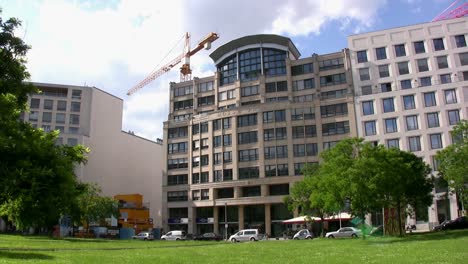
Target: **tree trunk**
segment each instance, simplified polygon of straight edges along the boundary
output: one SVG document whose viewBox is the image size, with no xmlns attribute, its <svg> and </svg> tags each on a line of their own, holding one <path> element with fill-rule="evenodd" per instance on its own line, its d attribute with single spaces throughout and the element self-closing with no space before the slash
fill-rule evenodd
<svg viewBox="0 0 468 264">
<path fill-rule="evenodd" d="M 402 237 L 403 236 L 402 229 L 401 211 L 401 203 L 398 199 L 397 203 L 397 207 L 398 227 L 400 237 Z"/>
</svg>

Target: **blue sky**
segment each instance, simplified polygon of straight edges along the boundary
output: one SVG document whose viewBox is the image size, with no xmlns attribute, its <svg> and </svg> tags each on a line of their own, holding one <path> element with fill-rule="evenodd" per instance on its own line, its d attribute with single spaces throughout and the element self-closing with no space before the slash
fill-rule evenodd
<svg viewBox="0 0 468 264">
<path fill-rule="evenodd" d="M 207 0 L 187 1 L 121 0 L 102 1 L 94 0 L 0 0 L 3 18 L 16 17 L 23 21 L 23 27 L 17 31 L 17 35 L 24 38 L 33 48 L 28 54 L 28 69 L 31 74 L 31 81 L 78 85 L 95 86 L 124 99 L 123 128 L 150 139 L 162 138 L 162 129 L 168 113 L 169 82 L 179 80 L 177 68 L 161 77 L 130 97 L 125 95 L 127 90 L 164 62 L 163 59 L 186 31 L 191 32 L 193 45 L 211 31 L 219 33 L 220 37 L 214 44 L 211 51 L 202 51 L 191 58 L 191 65 L 194 71 L 193 76 L 201 77 L 213 75 L 214 65 L 208 55 L 219 46 L 233 39 L 247 35 L 266 33 L 272 33 L 291 37 L 304 58 L 314 53 L 324 54 L 338 51 L 346 47 L 348 35 L 420 23 L 429 22 L 453 2 L 453 0 L 257 0 Z M 183 51 L 181 46 L 166 58 L 174 57 Z"/>
</svg>

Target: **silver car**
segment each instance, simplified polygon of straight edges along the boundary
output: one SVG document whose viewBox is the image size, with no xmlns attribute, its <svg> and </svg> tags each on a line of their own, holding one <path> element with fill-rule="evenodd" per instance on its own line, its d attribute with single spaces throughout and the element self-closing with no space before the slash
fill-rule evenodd
<svg viewBox="0 0 468 264">
<path fill-rule="evenodd" d="M 314 236 L 312 232 L 311 232 L 307 229 L 303 229 L 299 231 L 293 236 L 294 241 L 295 240 L 300 240 L 309 239 L 313 239 Z"/>
<path fill-rule="evenodd" d="M 139 234 L 132 236 L 132 239 L 147 240 L 153 240 L 154 238 L 152 233 L 148 232 L 140 232 Z"/>
<path fill-rule="evenodd" d="M 246 230 L 242 230 L 231 236 L 230 235 L 229 241 L 233 242 L 250 241 L 257 241 L 262 239 L 263 237 L 264 236 L 260 234 L 258 229 L 244 229 Z"/>
<path fill-rule="evenodd" d="M 348 237 L 355 238 L 361 235 L 361 230 L 358 229 L 353 227 L 343 227 L 336 231 L 326 233 L 326 237 L 329 238 L 337 238 Z"/>
</svg>

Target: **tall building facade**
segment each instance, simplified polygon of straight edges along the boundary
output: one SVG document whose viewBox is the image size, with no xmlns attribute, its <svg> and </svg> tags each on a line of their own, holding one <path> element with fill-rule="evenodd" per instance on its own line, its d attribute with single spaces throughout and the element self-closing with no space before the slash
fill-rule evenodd
<svg viewBox="0 0 468 264">
<path fill-rule="evenodd" d="M 101 188 L 104 195 L 112 197 L 119 194 L 130 194 L 137 193 L 143 195 L 144 205 L 149 208 L 155 227 L 161 227 L 162 223 L 161 214 L 161 194 L 162 176 L 164 168 L 162 143 L 148 140 L 122 130 L 123 100 L 94 87 L 64 85 L 41 83 L 31 83 L 40 89 L 41 93 L 31 95 L 29 99 L 30 113 L 24 113 L 22 118 L 30 123 L 35 127 L 41 128 L 45 131 L 59 130 L 60 134 L 57 143 L 71 145 L 82 144 L 90 149 L 87 163 L 77 166 L 75 172 L 80 181 L 97 183 Z"/>
<path fill-rule="evenodd" d="M 351 58 L 353 80 L 355 93 L 356 120 L 358 135 L 369 141 L 413 152 L 433 168 L 433 175 L 437 177 L 437 163 L 434 158 L 437 152 L 452 143 L 453 139 L 450 132 L 459 121 L 468 118 L 468 48 L 466 42 L 468 31 L 467 17 L 409 26 L 349 36 L 348 45 Z M 445 184 L 439 179 L 433 192 L 434 196 L 433 206 L 426 208 L 416 208 L 415 216 L 409 220 L 411 224 L 418 224 L 420 229 L 429 228 L 434 224 L 458 217 L 456 197 L 449 192 Z"/>
<path fill-rule="evenodd" d="M 320 55 L 299 59 L 300 53 L 290 39 L 275 35 L 254 35 L 237 39 L 222 45 L 210 55 L 217 68 L 216 75 L 180 83 L 171 83 L 169 118 L 164 124 L 164 139 L 166 167 L 167 171 L 163 178 L 163 225 L 166 230 L 185 230 L 190 234 L 197 234 L 211 231 L 222 234 L 230 234 L 243 228 L 259 228 L 271 236 L 278 236 L 285 230 L 282 221 L 292 216 L 283 203 L 283 198 L 295 182 L 302 179 L 301 170 L 305 163 L 318 163 L 318 154 L 323 150 L 333 146 L 341 139 L 357 135 L 354 110 L 354 99 L 349 53 L 347 49 L 332 54 Z"/>
</svg>

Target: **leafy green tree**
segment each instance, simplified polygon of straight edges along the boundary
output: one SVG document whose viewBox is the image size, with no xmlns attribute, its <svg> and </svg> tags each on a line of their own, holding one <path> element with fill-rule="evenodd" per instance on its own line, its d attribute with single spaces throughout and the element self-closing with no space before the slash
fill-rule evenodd
<svg viewBox="0 0 468 264">
<path fill-rule="evenodd" d="M 465 211 L 465 206 L 468 202 L 468 149 L 468 120 L 463 120 L 453 129 L 452 135 L 455 140 L 453 144 L 438 152 L 436 157 L 439 162 L 439 172 L 443 178 L 447 181 L 451 190 L 456 193 L 458 199 L 461 206 L 461 210 Z"/>
<path fill-rule="evenodd" d="M 89 232 L 89 224 L 92 222 L 99 222 L 108 217 L 113 216 L 118 217 L 119 213 L 118 206 L 118 201 L 117 201 L 110 197 L 105 197 L 100 195 L 101 189 L 95 184 L 81 184 L 82 192 L 78 195 L 77 199 L 78 211 L 78 217 L 74 219 L 79 219 L 80 223 L 84 223 Z"/>
<path fill-rule="evenodd" d="M 27 111 L 27 102 L 28 94 L 37 92 L 36 88 L 30 84 L 23 82 L 29 78 L 29 73 L 25 70 L 26 54 L 29 48 L 22 40 L 14 35 L 15 28 L 21 25 L 19 20 L 12 18 L 5 21 L 0 15 L 0 155 L 0 215 L 7 216 L 9 220 L 14 222 L 17 227 L 21 229 L 28 227 L 50 227 L 56 223 L 60 216 L 71 210 L 76 194 L 77 181 L 73 171 L 76 163 L 85 162 L 87 149 L 82 146 L 57 146 L 55 143 L 59 132 L 44 133 L 43 130 L 35 129 L 28 123 L 21 121 L 20 116 L 22 112 Z"/>
</svg>

